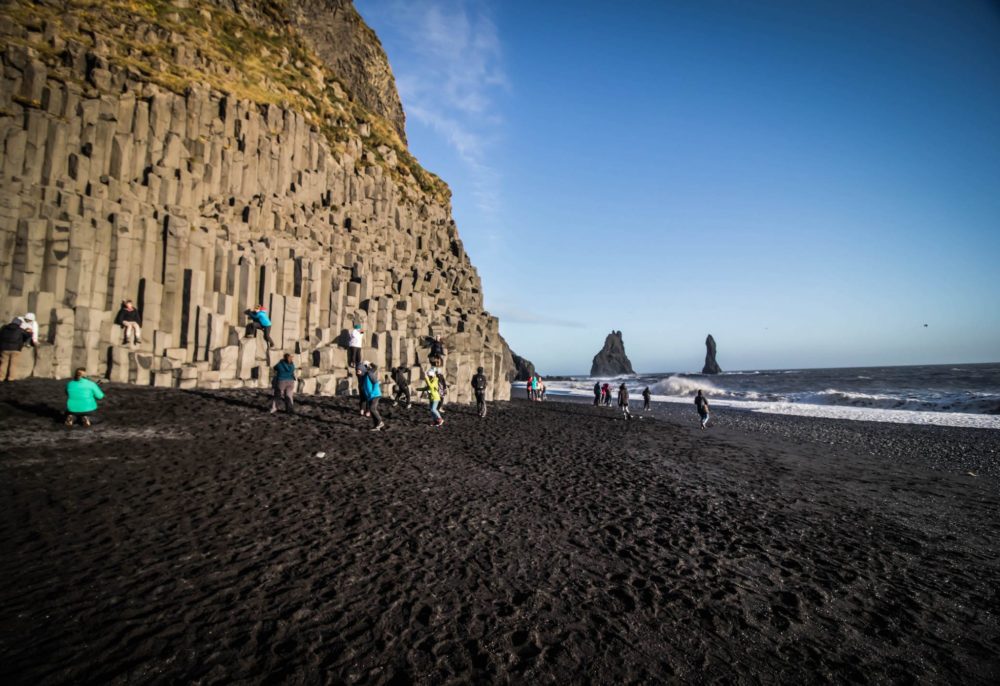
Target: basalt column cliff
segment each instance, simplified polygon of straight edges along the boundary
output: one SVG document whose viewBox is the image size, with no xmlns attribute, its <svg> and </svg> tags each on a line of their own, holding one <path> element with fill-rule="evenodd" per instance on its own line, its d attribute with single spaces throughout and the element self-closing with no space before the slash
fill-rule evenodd
<svg viewBox="0 0 1000 686">
<path fill-rule="evenodd" d="M 65 377 L 78 365 L 116 381 L 163 386 L 222 388 L 267 385 L 270 368 L 283 351 L 293 353 L 302 372 L 300 392 L 329 394 L 351 390 L 344 346 L 346 330 L 357 322 L 366 328 L 364 357 L 382 366 L 413 367 L 426 360 L 426 336 L 442 336 L 449 353 L 445 369 L 458 400 L 468 399 L 470 374 L 485 366 L 495 398 L 507 399 L 513 364 L 496 319 L 483 310 L 480 279 L 464 251 L 451 215 L 449 189 L 419 165 L 405 147 L 403 114 L 390 68 L 378 40 L 347 0 L 38 0 L 14 0 L 0 4 L 0 32 L 3 36 L 0 111 L 0 317 L 35 313 L 40 323 L 40 346 L 19 356 L 19 376 Z M 113 320 L 121 300 L 133 298 L 142 314 L 143 343 L 126 347 Z M 276 348 L 268 350 L 261 338 L 243 338 L 244 311 L 258 303 L 269 309 Z"/>
</svg>

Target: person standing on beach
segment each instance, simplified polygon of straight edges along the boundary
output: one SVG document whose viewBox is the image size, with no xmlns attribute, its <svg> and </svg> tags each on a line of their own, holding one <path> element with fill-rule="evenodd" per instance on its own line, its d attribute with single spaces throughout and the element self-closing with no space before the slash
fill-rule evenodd
<svg viewBox="0 0 1000 686">
<path fill-rule="evenodd" d="M 622 383 L 619 388 L 618 393 L 618 404 L 620 409 L 622 410 L 626 420 L 630 420 L 631 416 L 629 408 L 629 395 L 625 383 Z"/>
<path fill-rule="evenodd" d="M 546 393 L 547 387 L 543 380 L 539 375 L 538 379 L 539 383 L 539 396 L 538 400 L 543 402 L 546 398 Z"/>
<path fill-rule="evenodd" d="M 539 378 L 537 374 L 532 376 L 530 383 L 531 383 L 531 399 L 535 401 L 539 400 L 538 390 L 539 382 Z"/>
<path fill-rule="evenodd" d="M 270 334 L 272 323 L 266 310 L 262 305 L 257 305 L 251 310 L 246 310 L 245 313 L 250 320 L 247 330 L 246 337 L 255 337 L 257 329 L 263 331 L 264 338 L 270 348 L 274 348 L 275 344 L 271 338 Z"/>
<path fill-rule="evenodd" d="M 594 396 L 594 406 L 599 406 L 601 399 L 602 395 L 602 391 L 601 386 L 599 382 L 595 382 L 594 389 L 593 388 Z"/>
<path fill-rule="evenodd" d="M 15 362 L 25 344 L 31 344 L 32 337 L 31 333 L 23 328 L 21 318 L 16 318 L 0 329 L 0 382 L 11 381 L 15 380 Z"/>
<path fill-rule="evenodd" d="M 485 396 L 487 385 L 487 380 L 485 376 L 483 367 L 477 367 L 477 373 L 472 378 L 471 384 L 475 394 L 478 416 L 483 419 L 486 416 L 487 408 Z"/>
<path fill-rule="evenodd" d="M 291 353 L 286 353 L 281 360 L 274 366 L 273 395 L 270 413 L 276 413 L 278 409 L 278 402 L 283 401 L 287 413 L 294 413 L 294 393 L 296 384 L 295 369 Z"/>
<path fill-rule="evenodd" d="M 425 386 L 417 390 L 428 392 L 430 400 L 430 410 L 432 417 L 432 425 L 440 427 L 445 423 L 437 409 L 441 399 L 438 383 L 437 373 L 433 368 L 426 371 Z"/>
<path fill-rule="evenodd" d="M 367 374 L 368 361 L 357 364 L 355 371 L 358 386 L 359 402 L 359 411 L 361 416 L 370 416 L 368 409 L 368 399 L 365 392 L 365 378 Z"/>
<path fill-rule="evenodd" d="M 700 417 L 702 430 L 706 429 L 709 418 L 709 404 L 707 400 L 703 395 L 702 391 L 698 390 L 697 394 L 694 401 L 695 406 Z"/>
<path fill-rule="evenodd" d="M 604 406 L 609 407 L 611 406 L 611 391 L 609 383 L 604 383 L 602 389 L 604 404 Z"/>
<path fill-rule="evenodd" d="M 368 409 L 373 421 L 373 428 L 370 430 L 374 432 L 380 431 L 386 427 L 378 410 L 378 406 L 381 395 L 381 386 L 378 376 L 377 365 L 373 363 L 367 365 L 367 369 L 362 379 L 364 386 L 364 394 L 368 401 Z"/>
<path fill-rule="evenodd" d="M 651 392 L 648 386 L 644 388 L 642 393 L 643 399 L 643 413 L 649 409 L 650 405 Z"/>
<path fill-rule="evenodd" d="M 73 381 L 69 381 L 66 386 L 67 402 L 67 415 L 65 421 L 65 426 L 73 426 L 75 418 L 79 417 L 83 426 L 87 427 L 91 426 L 90 416 L 98 409 L 97 401 L 104 398 L 104 393 L 98 385 L 86 377 L 86 371 L 83 367 L 75 370 Z"/>
<path fill-rule="evenodd" d="M 364 330 L 360 324 L 355 324 L 349 334 L 348 353 L 348 367 L 355 370 L 362 362 L 362 354 Z"/>
<path fill-rule="evenodd" d="M 132 338 L 132 342 L 137 345 L 141 343 L 141 317 L 132 300 L 123 300 L 113 323 L 121 327 L 123 338 L 123 345 L 129 345 L 129 335 L 131 332 Z"/>
<path fill-rule="evenodd" d="M 532 380 L 534 377 L 534 375 L 530 375 L 526 382 L 526 389 L 527 399 L 531 401 L 533 400 L 532 385 Z"/>
</svg>

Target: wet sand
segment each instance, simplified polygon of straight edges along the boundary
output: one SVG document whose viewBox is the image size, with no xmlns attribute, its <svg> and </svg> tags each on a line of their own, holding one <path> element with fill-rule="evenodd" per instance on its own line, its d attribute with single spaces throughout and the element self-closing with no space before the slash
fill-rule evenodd
<svg viewBox="0 0 1000 686">
<path fill-rule="evenodd" d="M 999 432 L 958 433 L 942 428 L 916 433 L 901 424 L 871 429 L 878 452 L 844 439 L 859 429 L 829 420 L 741 427 L 736 421 L 702 433 L 689 415 L 663 415 L 626 423 L 616 411 L 563 402 L 497 404 L 482 422 L 469 407 L 451 407 L 443 429 L 428 428 L 426 407 L 384 410 L 388 431 L 374 435 L 349 399 L 305 398 L 297 416 L 268 415 L 263 391 L 201 392 L 111 387 L 97 426 L 69 430 L 59 425 L 63 383 L 33 380 L 0 386 L 0 677 L 7 683 L 599 683 L 698 682 L 995 683 L 1000 677 L 1000 492 L 990 469 L 969 477 L 958 463 L 932 461 L 943 445 L 960 445 L 981 464 L 996 465 Z"/>
</svg>

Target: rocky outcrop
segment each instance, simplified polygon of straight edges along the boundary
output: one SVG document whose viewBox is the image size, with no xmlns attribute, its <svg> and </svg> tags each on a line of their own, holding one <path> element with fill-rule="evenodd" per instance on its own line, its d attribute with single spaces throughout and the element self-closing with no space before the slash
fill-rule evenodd
<svg viewBox="0 0 1000 686">
<path fill-rule="evenodd" d="M 531 361 L 521 357 L 515 353 L 512 354 L 515 370 L 515 374 L 514 381 L 528 381 L 536 372 L 535 367 Z"/>
<path fill-rule="evenodd" d="M 590 376 L 612 376 L 635 373 L 629 360 L 625 353 L 621 331 L 612 331 L 606 338 L 603 348 L 593 359 Z"/>
<path fill-rule="evenodd" d="M 706 355 L 705 364 L 702 371 L 703 374 L 718 374 L 722 371 L 716 360 L 716 354 L 717 352 L 716 343 L 712 335 L 708 335 L 706 341 L 706 346 L 707 350 Z"/>
<path fill-rule="evenodd" d="M 491 379 L 509 378 L 514 369 L 496 319 L 483 309 L 480 278 L 464 251 L 451 214 L 447 186 L 417 165 L 388 121 L 350 97 L 338 77 L 295 28 L 295 23 L 223 9 L 224 3 L 109 0 L 99 3 L 13 0 L 0 6 L 3 42 L 0 101 L 0 319 L 33 310 L 40 321 L 42 345 L 19 358 L 21 376 L 65 377 L 77 366 L 117 381 L 164 386 L 221 388 L 267 386 L 270 368 L 284 351 L 292 353 L 302 373 L 299 392 L 331 394 L 351 391 L 343 342 L 354 322 L 366 325 L 365 357 L 381 365 L 413 367 L 426 359 L 425 336 L 443 336 L 449 351 L 445 370 L 458 401 L 468 399 L 471 373 L 482 365 Z M 123 347 L 113 319 L 121 299 L 133 298 L 142 312 L 143 344 Z M 275 350 L 243 335 L 244 309 L 262 303 L 270 312 Z M 311 3 L 261 0 L 253 6 L 274 12 Z M 496 398 L 508 398 L 507 384 L 490 383 Z"/>
</svg>

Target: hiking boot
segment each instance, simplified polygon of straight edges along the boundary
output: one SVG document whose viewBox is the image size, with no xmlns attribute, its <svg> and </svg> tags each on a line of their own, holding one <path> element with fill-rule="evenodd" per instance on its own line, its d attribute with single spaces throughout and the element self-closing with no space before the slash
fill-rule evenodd
<svg viewBox="0 0 1000 686">
<path fill-rule="evenodd" d="M 81 421 L 82 425 L 85 427 L 89 427 L 91 426 L 91 422 L 88 417 L 83 417 Z"/>
<path fill-rule="evenodd" d="M 65 420 L 65 425 L 68 427 L 72 427 L 74 424 L 74 417 L 72 416 L 67 416 Z"/>
<path fill-rule="evenodd" d="M 381 423 L 369 430 L 372 432 L 377 432 L 383 430 L 385 426 L 384 423 Z"/>
</svg>

